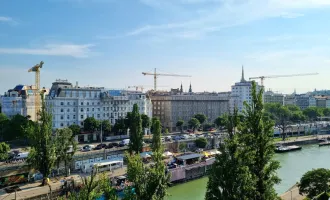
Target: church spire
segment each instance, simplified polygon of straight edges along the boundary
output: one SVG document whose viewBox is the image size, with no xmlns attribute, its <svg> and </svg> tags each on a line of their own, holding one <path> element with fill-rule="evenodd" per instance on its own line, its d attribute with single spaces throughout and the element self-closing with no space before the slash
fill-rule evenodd
<svg viewBox="0 0 330 200">
<path fill-rule="evenodd" d="M 242 64 L 242 71 L 241 82 L 246 82 L 245 78 L 244 77 L 244 68 Z"/>
<path fill-rule="evenodd" d="M 189 93 L 192 93 L 192 88 L 191 83 L 190 81 Z"/>
<path fill-rule="evenodd" d="M 180 93 L 183 93 L 183 86 L 181 81 Z"/>
</svg>

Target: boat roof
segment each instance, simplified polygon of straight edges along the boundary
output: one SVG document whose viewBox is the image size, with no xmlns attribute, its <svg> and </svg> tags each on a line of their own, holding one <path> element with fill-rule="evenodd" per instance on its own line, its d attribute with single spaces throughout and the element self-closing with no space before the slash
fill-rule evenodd
<svg viewBox="0 0 330 200">
<path fill-rule="evenodd" d="M 120 163 L 124 163 L 123 162 L 122 160 L 115 160 L 109 161 L 110 160 L 106 161 L 99 161 L 94 163 L 93 166 L 97 166 L 108 165 Z"/>
<path fill-rule="evenodd" d="M 177 157 L 177 159 L 182 160 L 189 160 L 190 159 L 203 157 L 203 155 L 202 154 L 198 154 L 194 153 L 195 154 L 190 154 Z"/>
</svg>

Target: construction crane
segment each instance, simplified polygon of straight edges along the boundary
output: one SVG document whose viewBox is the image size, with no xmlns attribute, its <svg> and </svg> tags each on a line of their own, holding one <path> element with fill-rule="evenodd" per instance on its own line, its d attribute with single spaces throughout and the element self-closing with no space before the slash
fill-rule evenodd
<svg viewBox="0 0 330 200">
<path fill-rule="evenodd" d="M 158 90 L 157 89 L 157 77 L 160 76 L 165 76 L 180 77 L 192 77 L 188 75 L 169 74 L 157 73 L 156 71 L 156 67 L 154 70 L 154 73 L 144 72 L 141 73 L 144 75 L 153 75 L 154 77 L 154 91 Z"/>
<path fill-rule="evenodd" d="M 303 76 L 318 75 L 318 73 L 308 73 L 304 74 L 299 74 L 283 75 L 276 75 L 264 76 L 254 77 L 250 77 L 249 80 L 258 79 L 262 80 L 261 81 L 261 86 L 264 86 L 264 79 L 267 78 L 275 78 L 290 77 Z"/>
<path fill-rule="evenodd" d="M 34 95 L 35 99 L 35 119 L 37 122 L 37 118 L 39 110 L 41 106 L 40 105 L 40 74 L 40 70 L 43 66 L 44 62 L 42 61 L 38 64 L 37 64 L 33 67 L 28 70 L 28 72 L 35 72 L 35 90 Z"/>
</svg>

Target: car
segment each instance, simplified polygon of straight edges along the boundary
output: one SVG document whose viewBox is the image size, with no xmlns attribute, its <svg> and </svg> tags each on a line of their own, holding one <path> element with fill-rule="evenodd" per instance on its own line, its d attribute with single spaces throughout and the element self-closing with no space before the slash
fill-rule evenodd
<svg viewBox="0 0 330 200">
<path fill-rule="evenodd" d="M 112 143 L 110 143 L 104 148 L 106 149 L 110 149 L 114 147 Z"/>
<path fill-rule="evenodd" d="M 166 136 L 165 139 L 166 142 L 170 142 L 172 139 L 172 137 L 170 136 Z"/>
<path fill-rule="evenodd" d="M 195 132 L 191 129 L 188 129 L 187 131 L 188 133 L 192 133 Z"/>
<path fill-rule="evenodd" d="M 117 142 L 110 143 L 114 146 L 112 147 L 118 147 L 119 145 L 119 143 L 118 142 Z"/>
<path fill-rule="evenodd" d="M 196 135 L 194 134 L 189 134 L 189 137 L 192 138 L 196 138 Z"/>
<path fill-rule="evenodd" d="M 93 149 L 89 146 L 91 145 L 86 145 L 82 147 L 81 150 L 83 152 L 90 151 Z"/>
<path fill-rule="evenodd" d="M 107 145 L 105 144 L 100 144 L 96 146 L 95 149 L 96 150 L 100 150 L 107 147 Z"/>
<path fill-rule="evenodd" d="M 181 140 L 181 137 L 177 135 L 176 137 L 175 135 L 173 140 L 178 141 L 176 140 Z"/>
</svg>

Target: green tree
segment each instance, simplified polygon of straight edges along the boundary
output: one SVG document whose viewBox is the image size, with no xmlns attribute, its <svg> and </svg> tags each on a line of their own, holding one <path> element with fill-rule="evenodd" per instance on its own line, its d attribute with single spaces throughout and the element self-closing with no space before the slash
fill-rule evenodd
<svg viewBox="0 0 330 200">
<path fill-rule="evenodd" d="M 42 107 L 39 113 L 40 117 L 40 121 L 37 123 L 33 123 L 33 125 L 28 128 L 31 146 L 31 149 L 27 161 L 31 166 L 38 170 L 42 173 L 44 177 L 42 185 L 46 185 L 46 179 L 49 175 L 54 165 L 56 159 L 55 148 L 55 143 L 52 139 L 52 115 L 46 111 L 45 101 L 42 94 Z"/>
<path fill-rule="evenodd" d="M 195 141 L 196 146 L 199 148 L 205 148 L 207 144 L 208 143 L 206 138 L 197 138 Z"/>
<path fill-rule="evenodd" d="M 256 84 L 253 80 L 252 85 L 252 104 L 244 103 L 245 110 L 242 111 L 245 116 L 244 122 L 238 127 L 238 131 L 242 134 L 242 138 L 240 138 L 243 148 L 240 148 L 242 159 L 244 159 L 254 180 L 254 185 L 255 189 L 253 195 L 255 200 L 267 200 L 278 199 L 274 188 L 274 185 L 279 183 L 280 181 L 276 174 L 276 170 L 280 168 L 279 162 L 273 159 L 275 147 L 273 141 L 273 130 L 274 122 L 264 118 L 264 109 L 262 95 L 263 97 L 263 88 L 258 93 L 256 90 Z"/>
<path fill-rule="evenodd" d="M 4 136 L 4 140 L 10 140 L 26 138 L 28 133 L 27 134 L 27 130 L 30 124 L 28 117 L 25 117 L 21 115 L 17 114 L 16 114 L 8 121 L 6 122 L 7 126 L 5 129 Z"/>
<path fill-rule="evenodd" d="M 225 125 L 225 120 L 224 115 L 217 117 L 214 121 L 214 123 L 217 127 L 218 128 L 224 127 Z"/>
<path fill-rule="evenodd" d="M 195 118 L 191 118 L 188 123 L 188 124 L 192 129 L 193 127 L 193 131 L 195 131 L 195 129 L 197 129 L 200 125 L 200 121 L 199 120 Z"/>
<path fill-rule="evenodd" d="M 99 126 L 99 122 L 93 117 L 87 117 L 84 121 L 84 131 L 87 131 L 93 133 L 97 130 Z"/>
<path fill-rule="evenodd" d="M 213 164 L 209 174 L 209 179 L 207 185 L 207 189 L 205 197 L 205 200 L 217 200 L 221 199 L 226 200 L 247 200 L 254 199 L 253 192 L 255 187 L 253 181 L 251 174 L 247 165 L 240 155 L 241 151 L 239 150 L 244 147 L 239 141 L 239 137 L 241 137 L 241 134 L 236 134 L 236 130 L 240 122 L 236 108 L 234 113 L 230 115 L 226 114 L 222 116 L 222 121 L 223 125 L 228 133 L 229 137 L 225 139 L 225 143 L 218 148 L 223 153 L 216 155 L 214 164 Z"/>
<path fill-rule="evenodd" d="M 321 168 L 317 168 L 319 169 L 314 169 L 305 173 L 300 180 L 299 184 L 298 185 L 299 189 L 299 193 L 307 195 L 307 197 L 312 198 L 322 193 L 326 193 L 329 191 L 330 175 L 330 171 L 329 169 Z"/>
<path fill-rule="evenodd" d="M 158 120 L 154 121 L 153 126 L 152 139 L 152 143 L 151 148 L 153 152 L 156 152 L 161 151 L 162 147 L 161 140 L 161 129 L 160 122 L 161 121 Z"/>
<path fill-rule="evenodd" d="M 323 115 L 329 117 L 330 115 L 330 108 L 324 108 L 323 111 Z"/>
<path fill-rule="evenodd" d="M 209 123 L 205 123 L 203 126 L 203 130 L 206 131 L 207 131 L 215 126 L 213 125 L 215 124 Z"/>
<path fill-rule="evenodd" d="M 142 151 L 143 145 L 143 139 L 142 126 L 142 122 L 141 117 L 139 113 L 139 109 L 137 104 L 134 104 L 133 106 L 133 110 L 130 117 L 130 124 L 129 128 L 130 130 L 130 134 L 129 151 L 131 155 L 134 151 L 137 154 Z"/>
<path fill-rule="evenodd" d="M 315 107 L 308 107 L 310 108 L 305 108 L 307 109 L 303 110 L 303 114 L 311 120 L 315 121 L 316 119 L 317 121 L 317 117 L 319 117 L 323 116 L 323 113 L 321 108 Z"/>
<path fill-rule="evenodd" d="M 179 144 L 179 148 L 178 146 L 180 152 L 182 152 L 186 150 L 187 148 L 187 144 L 182 142 L 180 142 Z"/>
<path fill-rule="evenodd" d="M 5 139 L 5 135 L 7 127 L 8 127 L 9 119 L 5 114 L 1 113 L 0 114 L 0 140 L 4 140 Z"/>
<path fill-rule="evenodd" d="M 70 128 L 64 128 L 62 129 L 57 129 L 56 132 L 56 139 L 55 137 L 56 145 L 56 154 L 57 158 L 56 162 L 58 169 L 59 167 L 60 162 L 64 162 L 66 176 L 68 176 L 68 164 L 72 161 L 74 153 L 75 153 L 77 148 L 77 144 Z"/>
<path fill-rule="evenodd" d="M 147 128 L 150 128 L 151 124 L 151 121 L 148 115 L 144 114 L 141 114 L 142 126 L 143 130 Z"/>
<path fill-rule="evenodd" d="M 198 114 L 194 115 L 194 119 L 195 118 L 200 122 L 198 123 L 202 124 L 206 121 L 207 117 L 203 114 Z"/>
<path fill-rule="evenodd" d="M 178 120 L 176 123 L 176 127 L 178 127 L 179 128 L 181 133 L 183 133 L 183 127 L 184 121 L 182 120 Z"/>
<path fill-rule="evenodd" d="M 292 113 L 289 109 L 289 108 L 277 103 L 272 103 L 270 104 L 266 104 L 265 106 L 265 110 L 264 117 L 266 112 L 267 113 L 268 113 L 270 117 L 271 120 L 272 118 L 275 122 L 275 123 L 281 130 L 282 139 L 285 140 L 286 135 L 286 131 L 290 123 L 290 121 L 292 117 Z"/>
<path fill-rule="evenodd" d="M 114 125 L 112 129 L 112 131 L 116 134 L 124 134 L 127 129 L 126 126 L 125 121 L 126 123 L 126 119 L 122 118 L 119 118 Z"/>
<path fill-rule="evenodd" d="M 75 124 L 73 124 L 68 127 L 72 132 L 73 136 L 75 136 L 79 134 L 80 134 L 81 130 L 80 126 Z"/>
<path fill-rule="evenodd" d="M 100 126 L 100 129 L 102 125 L 102 129 L 103 133 L 110 133 L 111 131 L 111 125 L 109 121 L 110 120 L 103 120 L 99 122 Z"/>
<path fill-rule="evenodd" d="M 10 150 L 10 149 L 9 145 L 4 142 L 1 142 L 0 145 L 0 161 L 2 160 L 6 160 L 8 157 L 8 153 Z"/>
</svg>

